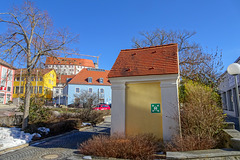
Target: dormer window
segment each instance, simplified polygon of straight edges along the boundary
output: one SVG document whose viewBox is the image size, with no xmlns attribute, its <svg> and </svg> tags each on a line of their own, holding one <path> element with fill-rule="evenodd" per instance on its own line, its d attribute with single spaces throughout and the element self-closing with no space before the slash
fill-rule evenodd
<svg viewBox="0 0 240 160">
<path fill-rule="evenodd" d="M 99 83 L 103 83 L 103 78 L 100 78 L 99 81 Z"/>
<path fill-rule="evenodd" d="M 92 83 L 92 77 L 88 77 L 88 83 Z"/>
</svg>

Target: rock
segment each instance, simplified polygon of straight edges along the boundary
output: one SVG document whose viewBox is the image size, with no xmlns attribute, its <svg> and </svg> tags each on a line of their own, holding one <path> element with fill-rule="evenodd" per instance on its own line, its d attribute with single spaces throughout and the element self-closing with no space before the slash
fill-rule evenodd
<svg viewBox="0 0 240 160">
<path fill-rule="evenodd" d="M 55 117 L 60 117 L 61 114 L 57 111 L 52 111 L 52 115 Z"/>
</svg>

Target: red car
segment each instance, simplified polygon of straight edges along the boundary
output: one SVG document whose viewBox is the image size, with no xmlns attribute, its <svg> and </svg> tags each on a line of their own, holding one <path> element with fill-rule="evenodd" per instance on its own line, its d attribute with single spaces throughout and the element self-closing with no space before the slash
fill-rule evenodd
<svg viewBox="0 0 240 160">
<path fill-rule="evenodd" d="M 110 110 L 110 106 L 106 104 L 101 104 L 97 105 L 97 106 L 92 109 L 94 110 Z"/>
</svg>

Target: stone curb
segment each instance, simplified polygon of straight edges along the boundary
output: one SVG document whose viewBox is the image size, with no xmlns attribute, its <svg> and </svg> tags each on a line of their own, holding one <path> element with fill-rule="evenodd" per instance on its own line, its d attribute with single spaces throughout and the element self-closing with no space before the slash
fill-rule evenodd
<svg viewBox="0 0 240 160">
<path fill-rule="evenodd" d="M 75 133 L 79 131 L 83 131 L 94 127 L 92 126 L 87 126 L 85 127 L 78 129 L 80 130 L 75 130 L 61 134 L 54 136 L 49 137 L 39 140 L 32 142 L 17 146 L 5 149 L 0 151 L 0 155 L 4 154 L 10 151 L 15 150 L 21 149 L 28 146 L 33 145 L 33 147 L 35 143 L 35 145 L 43 143 L 52 139 L 59 138 L 57 137 L 66 136 L 64 135 Z M 100 125 L 104 123 L 104 121 L 99 123 L 96 125 Z M 104 116 L 103 118 L 105 119 L 105 118 L 109 116 Z"/>
</svg>

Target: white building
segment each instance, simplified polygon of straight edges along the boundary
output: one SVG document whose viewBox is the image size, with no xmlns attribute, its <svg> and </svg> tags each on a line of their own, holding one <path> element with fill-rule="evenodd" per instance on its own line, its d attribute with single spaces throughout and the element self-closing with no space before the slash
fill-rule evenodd
<svg viewBox="0 0 240 160">
<path fill-rule="evenodd" d="M 237 114 L 239 113 L 238 110 L 236 94 L 235 81 L 235 77 L 227 73 L 227 71 L 225 71 L 222 75 L 220 79 L 220 83 L 218 87 L 222 98 L 222 102 L 224 113 L 225 113 L 230 116 L 236 117 L 240 116 Z M 240 57 L 233 63 L 237 63 L 240 64 Z M 239 75 L 237 76 L 238 80 L 238 85 L 240 85 L 240 79 Z M 238 91 L 240 88 L 239 86 Z"/>
<path fill-rule="evenodd" d="M 46 68 L 51 69 L 55 69 L 55 70 L 57 74 L 66 75 L 75 75 L 79 73 L 83 68 L 95 68 L 95 66 L 92 60 L 87 59 L 71 58 L 53 57 L 47 57 L 45 65 Z"/>
</svg>

